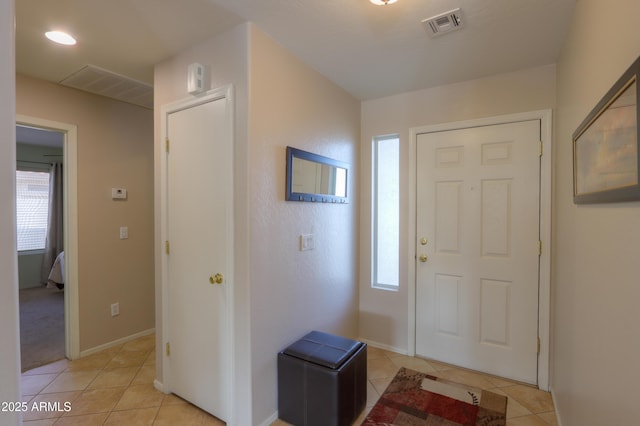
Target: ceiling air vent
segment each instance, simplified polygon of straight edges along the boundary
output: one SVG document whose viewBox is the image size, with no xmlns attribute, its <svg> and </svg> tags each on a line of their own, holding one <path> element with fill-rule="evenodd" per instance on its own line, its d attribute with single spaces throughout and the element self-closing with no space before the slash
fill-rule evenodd
<svg viewBox="0 0 640 426">
<path fill-rule="evenodd" d="M 60 84 L 65 86 L 74 88 L 140 106 L 153 110 L 153 86 L 143 82 L 91 65 L 86 65 L 79 70 L 73 73 L 61 81 Z"/>
<path fill-rule="evenodd" d="M 459 8 L 443 13 L 421 21 L 428 34 L 433 37 L 441 35 L 459 29 L 463 26 L 463 22 L 460 8 Z"/>
</svg>

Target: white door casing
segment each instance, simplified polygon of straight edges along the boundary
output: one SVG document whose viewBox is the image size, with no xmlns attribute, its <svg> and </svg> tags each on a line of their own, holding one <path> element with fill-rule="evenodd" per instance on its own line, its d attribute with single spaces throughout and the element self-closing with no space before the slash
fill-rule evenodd
<svg viewBox="0 0 640 426">
<path fill-rule="evenodd" d="M 411 218 L 416 224 L 411 243 L 414 286 L 410 291 L 410 321 L 415 327 L 410 332 L 410 353 L 540 385 L 545 390 L 548 386 L 548 339 L 550 211 L 550 158 L 540 157 L 540 148 L 550 144 L 550 113 L 545 111 L 413 129 L 411 147 L 417 161 L 412 168 L 415 213 Z M 538 328 L 541 339 L 540 352 L 538 357 Z M 516 134 L 522 131 L 529 133 L 524 139 Z M 539 259 L 540 241 L 545 249 Z M 419 261 L 422 254 L 427 256 L 426 262 Z"/>
<path fill-rule="evenodd" d="M 163 343 L 165 348 L 163 366 L 163 390 L 180 396 L 230 424 L 233 416 L 230 397 L 233 393 L 231 376 L 233 359 L 232 339 L 233 245 L 233 151 L 231 86 L 223 89 L 210 91 L 205 96 L 163 107 L 163 126 L 168 146 L 163 168 L 164 200 L 162 221 L 164 254 L 163 263 Z"/>
</svg>

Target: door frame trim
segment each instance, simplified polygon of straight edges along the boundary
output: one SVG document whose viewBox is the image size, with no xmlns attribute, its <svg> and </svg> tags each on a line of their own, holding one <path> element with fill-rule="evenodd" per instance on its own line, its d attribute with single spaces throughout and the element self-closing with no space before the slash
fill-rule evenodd
<svg viewBox="0 0 640 426">
<path fill-rule="evenodd" d="M 77 182 L 77 125 L 59 122 L 21 114 L 16 114 L 16 124 L 57 131 L 64 135 L 63 148 L 63 214 L 65 257 L 65 288 L 64 301 L 65 307 L 64 311 L 65 321 L 65 356 L 72 360 L 80 357 L 79 308 L 78 273 L 78 205 Z"/>
<path fill-rule="evenodd" d="M 156 253 L 160 253 L 161 322 L 162 326 L 160 330 L 161 352 L 159 357 L 162 361 L 162 382 L 157 381 L 156 386 L 161 387 L 164 393 L 171 393 L 171 382 L 170 367 L 165 350 L 165 345 L 170 341 L 169 330 L 169 311 L 168 266 L 164 246 L 168 233 L 167 203 L 168 175 L 166 151 L 164 146 L 168 131 L 168 118 L 169 114 L 194 107 L 221 99 L 226 99 L 226 124 L 229 136 L 229 143 L 234 144 L 234 106 L 233 85 L 229 84 L 218 88 L 209 90 L 203 94 L 166 104 L 161 106 L 161 138 L 160 173 L 159 210 L 160 228 L 156 235 L 156 242 L 160 247 Z M 231 246 L 225 274 L 225 284 L 227 288 L 226 322 L 228 329 L 224 337 L 225 341 L 222 346 L 227 353 L 222 356 L 228 364 L 225 373 L 225 388 L 229 389 L 226 407 L 227 416 L 226 423 L 230 425 L 235 424 L 236 415 L 234 402 L 235 388 L 233 377 L 235 373 L 234 340 L 234 279 L 233 275 L 235 262 L 234 256 L 235 250 Z M 231 223 L 227 230 L 228 240 L 233 247 L 234 243 L 233 207 L 235 202 L 231 201 L 226 207 L 231 210 L 230 219 Z M 228 197 L 233 200 L 234 177 L 232 164 L 232 175 L 227 181 Z"/>
<path fill-rule="evenodd" d="M 415 356 L 416 340 L 416 232 L 417 166 L 416 162 L 417 152 L 417 136 L 420 134 L 511 123 L 525 121 L 540 120 L 542 149 L 540 168 L 540 237 L 542 244 L 542 253 L 540 257 L 539 271 L 538 333 L 540 340 L 540 351 L 538 355 L 538 365 L 537 380 L 539 389 L 549 391 L 550 319 L 551 295 L 551 227 L 552 213 L 551 209 L 552 193 L 552 109 L 505 115 L 410 128 L 409 147 L 409 155 L 413 160 L 409 162 L 409 206 L 407 218 L 410 225 L 408 239 L 408 261 L 406 266 L 408 273 L 408 351 L 410 356 Z"/>
</svg>

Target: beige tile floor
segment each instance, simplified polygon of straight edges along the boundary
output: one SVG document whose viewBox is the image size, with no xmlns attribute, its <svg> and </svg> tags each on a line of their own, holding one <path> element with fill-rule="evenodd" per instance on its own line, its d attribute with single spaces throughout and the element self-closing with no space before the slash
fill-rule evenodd
<svg viewBox="0 0 640 426">
<path fill-rule="evenodd" d="M 71 411 L 38 411 L 26 412 L 23 417 L 25 425 L 122 425 L 126 426 L 149 425 L 190 425 L 203 426 L 224 425 L 224 423 L 174 395 L 166 395 L 153 388 L 155 373 L 154 336 L 147 336 L 74 361 L 63 360 L 25 372 L 22 376 L 23 401 L 30 407 L 41 402 L 59 403 L 62 409 L 66 401 L 71 404 Z M 405 356 L 371 347 L 368 347 L 368 375 L 366 408 L 357 423 L 361 422 L 383 392 L 400 367 L 406 367 L 472 386 L 490 390 L 508 396 L 507 426 L 557 425 L 552 401 L 549 394 L 529 386 L 431 361 Z M 271 425 L 287 425 L 279 419 Z"/>
<path fill-rule="evenodd" d="M 24 424 L 29 426 L 42 425 L 119 425 L 126 426 L 149 425 L 184 425 L 205 426 L 224 425 L 224 423 L 174 395 L 166 395 L 156 390 L 153 385 L 155 374 L 155 338 L 150 335 L 74 361 L 62 360 L 22 373 L 22 386 L 23 400 L 29 408 L 42 402 L 59 403 L 60 411 L 29 411 L 23 414 Z M 64 412 L 65 402 L 71 403 L 71 411 Z"/>
</svg>

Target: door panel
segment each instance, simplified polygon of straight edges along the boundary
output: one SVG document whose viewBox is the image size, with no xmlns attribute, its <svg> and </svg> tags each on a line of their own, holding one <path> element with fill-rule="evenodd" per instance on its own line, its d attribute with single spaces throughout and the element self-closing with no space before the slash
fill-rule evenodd
<svg viewBox="0 0 640 426">
<path fill-rule="evenodd" d="M 416 279 L 416 353 L 425 357 L 531 383 L 537 382 L 537 354 L 539 237 L 539 197 L 540 161 L 538 151 L 540 136 L 540 124 L 538 120 L 424 134 L 417 135 L 417 172 L 416 253 L 427 257 L 417 262 Z M 425 245 L 419 243 L 423 237 L 429 242 Z"/>
<path fill-rule="evenodd" d="M 215 275 L 227 273 L 231 248 L 227 230 L 232 226 L 227 207 L 231 204 L 229 186 L 231 181 L 231 144 L 227 121 L 226 102 L 223 98 L 168 114 L 167 129 L 170 145 L 167 155 L 167 230 L 170 251 L 167 257 L 168 283 L 168 302 L 170 354 L 168 358 L 171 391 L 223 420 L 227 418 L 227 395 L 225 391 L 229 361 L 227 343 L 227 282 L 217 283 Z"/>
</svg>

